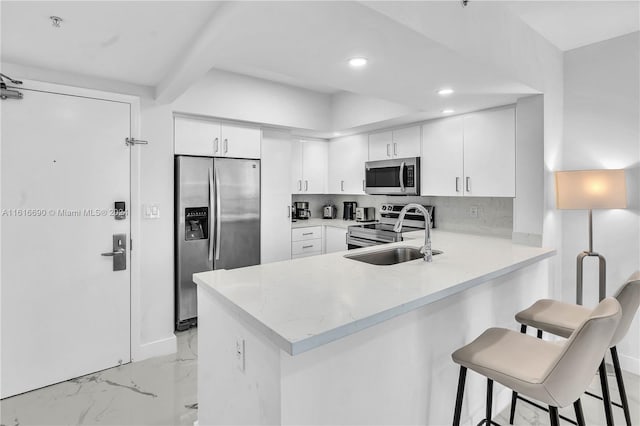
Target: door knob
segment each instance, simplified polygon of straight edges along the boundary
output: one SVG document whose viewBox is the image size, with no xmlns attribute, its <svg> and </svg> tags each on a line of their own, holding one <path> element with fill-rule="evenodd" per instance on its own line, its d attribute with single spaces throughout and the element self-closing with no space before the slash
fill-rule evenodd
<svg viewBox="0 0 640 426">
<path fill-rule="evenodd" d="M 101 256 L 108 257 L 112 257 L 113 267 L 113 271 L 126 270 L 126 234 L 114 234 L 112 239 L 113 243 L 113 248 L 111 252 L 101 253 Z"/>
</svg>

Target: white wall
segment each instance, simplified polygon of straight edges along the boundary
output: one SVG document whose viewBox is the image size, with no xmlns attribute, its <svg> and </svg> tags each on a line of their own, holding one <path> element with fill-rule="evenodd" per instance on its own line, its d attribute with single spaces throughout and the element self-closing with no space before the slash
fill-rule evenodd
<svg viewBox="0 0 640 426">
<path fill-rule="evenodd" d="M 273 82 L 218 70 L 212 70 L 194 84 L 172 104 L 173 111 L 255 122 L 301 129 L 331 130 L 330 95 Z"/>
<path fill-rule="evenodd" d="M 514 241 L 536 245 L 542 245 L 544 215 L 544 176 L 542 172 L 544 163 L 544 99 L 541 94 L 519 99 L 516 108 L 516 197 L 513 201 L 513 237 Z"/>
<path fill-rule="evenodd" d="M 640 268 L 639 176 L 640 158 L 640 31 L 631 34 L 566 52 L 564 56 L 565 65 L 564 78 L 564 114 L 563 169 L 625 168 L 627 175 L 628 210 L 594 210 L 594 250 L 604 255 L 607 260 L 607 277 L 608 295 L 613 294 L 629 275 Z M 570 301 L 575 300 L 575 257 L 579 252 L 588 248 L 587 211 L 563 211 L 562 245 L 563 299 Z M 619 347 L 622 367 L 640 374 L 640 316 L 637 316 L 630 331 Z M 598 274 L 595 259 L 585 259 L 584 304 L 591 305 L 597 303 Z"/>
<path fill-rule="evenodd" d="M 339 131 L 405 116 L 417 113 L 418 111 L 412 108 L 392 102 L 377 98 L 355 94 L 350 92 L 339 92 L 331 95 L 331 116 L 332 130 Z"/>
</svg>

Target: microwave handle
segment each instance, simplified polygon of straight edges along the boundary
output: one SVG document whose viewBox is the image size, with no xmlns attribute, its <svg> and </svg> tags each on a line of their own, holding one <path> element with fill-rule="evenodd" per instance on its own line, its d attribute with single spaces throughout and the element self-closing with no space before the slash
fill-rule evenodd
<svg viewBox="0 0 640 426">
<path fill-rule="evenodd" d="M 399 172 L 399 176 L 400 188 L 402 192 L 405 192 L 404 178 L 404 174 L 405 162 L 403 161 L 400 166 Z"/>
</svg>

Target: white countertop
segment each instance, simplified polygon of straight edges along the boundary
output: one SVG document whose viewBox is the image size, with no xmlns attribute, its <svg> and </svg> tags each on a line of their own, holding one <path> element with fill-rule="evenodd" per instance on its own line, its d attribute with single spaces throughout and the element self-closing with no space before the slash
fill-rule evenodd
<svg viewBox="0 0 640 426">
<path fill-rule="evenodd" d="M 360 222 L 349 220 L 349 221 L 337 218 L 333 219 L 309 218 L 311 219 L 299 220 L 291 223 L 292 229 L 299 228 L 311 227 L 316 226 L 328 226 L 346 229 L 348 226 L 362 224 L 371 222 Z"/>
<path fill-rule="evenodd" d="M 433 248 L 445 251 L 429 264 L 420 259 L 395 265 L 377 266 L 344 258 L 345 252 L 341 252 L 231 270 L 210 271 L 194 275 L 194 281 L 239 314 L 287 353 L 296 355 L 454 294 L 554 255 L 556 250 L 518 245 L 507 239 L 446 232 L 434 230 L 432 234 Z M 387 249 L 396 246 L 421 247 L 423 240 L 423 232 L 407 233 L 403 242 L 348 251 L 352 254 Z"/>
</svg>

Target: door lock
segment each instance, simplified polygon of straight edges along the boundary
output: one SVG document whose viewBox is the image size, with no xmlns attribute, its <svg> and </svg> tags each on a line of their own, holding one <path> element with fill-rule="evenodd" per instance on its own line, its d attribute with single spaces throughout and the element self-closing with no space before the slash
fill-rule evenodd
<svg viewBox="0 0 640 426">
<path fill-rule="evenodd" d="M 113 271 L 126 270 L 126 234 L 113 234 L 113 251 L 111 252 L 101 253 L 101 256 L 109 257 L 113 257 Z"/>
</svg>

